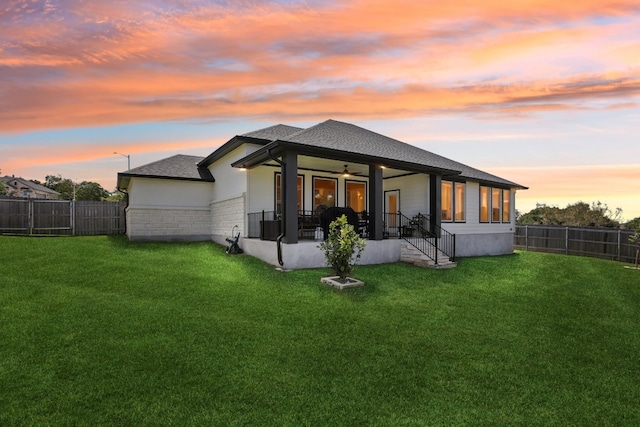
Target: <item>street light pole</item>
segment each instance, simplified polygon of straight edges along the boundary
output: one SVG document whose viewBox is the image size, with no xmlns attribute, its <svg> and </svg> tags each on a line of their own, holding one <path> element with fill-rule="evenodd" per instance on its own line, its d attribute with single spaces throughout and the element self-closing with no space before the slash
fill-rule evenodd
<svg viewBox="0 0 640 427">
<path fill-rule="evenodd" d="M 126 154 L 124 154 L 117 152 L 112 153 L 115 154 L 120 155 L 126 157 L 127 157 L 128 165 L 128 172 L 130 169 L 130 155 Z"/>
</svg>

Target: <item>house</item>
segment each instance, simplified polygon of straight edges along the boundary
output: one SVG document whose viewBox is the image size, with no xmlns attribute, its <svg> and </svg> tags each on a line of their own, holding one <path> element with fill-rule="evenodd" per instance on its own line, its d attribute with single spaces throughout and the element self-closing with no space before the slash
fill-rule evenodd
<svg viewBox="0 0 640 427">
<path fill-rule="evenodd" d="M 45 199 L 59 199 L 59 193 L 47 187 L 19 177 L 11 176 L 5 176 L 0 178 L 0 180 L 5 184 L 7 195 L 15 197 Z"/>
<path fill-rule="evenodd" d="M 515 224 L 515 194 L 526 187 L 391 138 L 345 122 L 328 120 L 306 129 L 280 124 L 233 137 L 207 157 L 177 155 L 118 174 L 118 188 L 130 194 L 127 212 L 127 236 L 133 240 L 212 240 L 221 244 L 238 231 L 241 236 L 240 244 L 245 252 L 275 265 L 280 263 L 286 268 L 320 267 L 324 265 L 324 259 L 315 240 L 322 237 L 320 218 L 331 207 L 349 207 L 360 216 L 360 230 L 368 240 L 361 264 L 393 262 L 406 258 L 407 249 L 422 253 L 433 262 L 463 256 L 494 255 L 512 253 Z"/>
</svg>

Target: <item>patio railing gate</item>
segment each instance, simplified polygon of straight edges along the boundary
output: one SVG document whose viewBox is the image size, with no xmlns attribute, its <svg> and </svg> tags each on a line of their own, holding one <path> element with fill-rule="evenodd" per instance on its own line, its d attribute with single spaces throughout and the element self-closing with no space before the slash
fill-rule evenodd
<svg viewBox="0 0 640 427">
<path fill-rule="evenodd" d="M 455 261 L 455 234 L 452 234 L 435 223 L 431 215 L 418 214 L 410 218 L 398 212 L 400 232 L 400 237 L 438 264 L 438 254 L 440 253 L 448 257 L 451 261 Z"/>
</svg>

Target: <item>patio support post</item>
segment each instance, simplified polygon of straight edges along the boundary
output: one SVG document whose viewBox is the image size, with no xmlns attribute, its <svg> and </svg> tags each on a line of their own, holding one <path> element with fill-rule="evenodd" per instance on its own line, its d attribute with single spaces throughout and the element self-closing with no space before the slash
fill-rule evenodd
<svg viewBox="0 0 640 427">
<path fill-rule="evenodd" d="M 382 240 L 383 238 L 384 203 L 383 196 L 383 184 L 382 167 L 375 165 L 369 165 L 369 183 L 368 187 L 369 195 L 369 224 L 370 230 L 369 239 L 374 240 Z"/>
<path fill-rule="evenodd" d="M 442 214 L 441 195 L 441 183 L 442 179 L 441 175 L 432 175 L 429 176 L 429 205 L 431 218 L 430 225 L 430 232 L 438 237 L 440 237 L 437 233 L 441 225 Z"/>
<path fill-rule="evenodd" d="M 297 153 L 286 150 L 282 155 L 281 176 L 282 181 L 281 190 L 283 231 L 285 235 L 285 240 L 287 244 L 298 243 L 298 229 L 297 172 Z"/>
</svg>

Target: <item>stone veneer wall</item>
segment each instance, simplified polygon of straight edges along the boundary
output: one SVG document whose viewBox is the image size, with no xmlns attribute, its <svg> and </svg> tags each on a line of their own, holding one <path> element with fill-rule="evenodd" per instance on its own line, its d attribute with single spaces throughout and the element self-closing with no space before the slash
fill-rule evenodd
<svg viewBox="0 0 640 427">
<path fill-rule="evenodd" d="M 126 212 L 127 218 L 127 234 L 130 240 L 158 240 L 173 241 L 177 240 L 184 241 L 211 240 L 211 219 L 210 210 L 206 208 L 183 208 L 155 207 L 135 208 L 129 207 Z"/>
<path fill-rule="evenodd" d="M 236 232 L 240 232 L 242 237 L 246 234 L 244 233 L 245 225 L 245 198 L 244 194 L 241 196 L 221 201 L 211 203 L 210 217 L 210 221 L 212 240 L 221 244 L 226 245 L 225 238 L 231 237 L 232 228 L 237 225 Z"/>
</svg>

